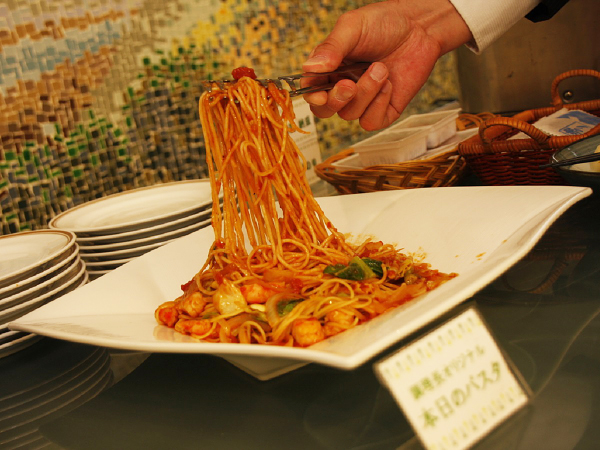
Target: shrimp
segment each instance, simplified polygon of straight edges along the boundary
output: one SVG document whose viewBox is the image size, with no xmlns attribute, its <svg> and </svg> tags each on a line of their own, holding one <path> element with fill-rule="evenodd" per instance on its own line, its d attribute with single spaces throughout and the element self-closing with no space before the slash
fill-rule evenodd
<svg viewBox="0 0 600 450">
<path fill-rule="evenodd" d="M 203 319 L 180 319 L 175 325 L 175 330 L 181 333 L 189 335 L 200 339 L 208 337 L 213 334 L 216 324 L 209 320 Z"/>
<path fill-rule="evenodd" d="M 155 314 L 156 319 L 159 324 L 163 324 L 169 327 L 173 327 L 179 318 L 179 313 L 176 307 L 176 301 L 169 301 L 162 304 L 156 309 Z"/>
<path fill-rule="evenodd" d="M 188 295 L 179 303 L 178 308 L 181 312 L 192 318 L 198 317 L 203 311 L 206 305 L 206 301 L 198 291 L 197 291 L 189 295 Z"/>
<path fill-rule="evenodd" d="M 312 345 L 325 339 L 325 333 L 321 324 L 317 318 L 309 318 L 307 319 L 296 319 L 293 323 L 291 333 L 298 345 L 304 347 Z"/>
<path fill-rule="evenodd" d="M 324 333 L 327 337 L 332 336 L 353 327 L 356 323 L 355 317 L 348 313 L 339 310 L 329 311 L 325 317 Z"/>
<path fill-rule="evenodd" d="M 277 291 L 268 288 L 260 284 L 254 283 L 253 284 L 243 285 L 240 289 L 244 297 L 249 304 L 262 304 L 266 303 L 269 298 L 277 293 Z"/>
</svg>

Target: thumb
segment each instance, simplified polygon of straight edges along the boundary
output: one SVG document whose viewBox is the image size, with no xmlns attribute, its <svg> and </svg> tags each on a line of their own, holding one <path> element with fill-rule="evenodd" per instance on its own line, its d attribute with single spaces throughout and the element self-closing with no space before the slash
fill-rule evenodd
<svg viewBox="0 0 600 450">
<path fill-rule="evenodd" d="M 334 70 L 339 67 L 344 59 L 357 44 L 360 36 L 360 27 L 353 26 L 339 19 L 334 28 L 324 41 L 315 47 L 310 54 L 308 60 L 303 64 L 302 69 L 306 72 L 326 72 Z"/>
</svg>

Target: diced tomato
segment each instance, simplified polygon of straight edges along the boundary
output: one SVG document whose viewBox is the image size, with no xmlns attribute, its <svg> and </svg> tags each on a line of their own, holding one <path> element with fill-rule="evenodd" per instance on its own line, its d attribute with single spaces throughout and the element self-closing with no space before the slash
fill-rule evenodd
<svg viewBox="0 0 600 450">
<path fill-rule="evenodd" d="M 257 77 L 253 69 L 251 68 L 245 67 L 241 67 L 235 68 L 232 72 L 232 76 L 236 81 L 240 79 L 245 76 L 247 76 L 253 79 L 256 79 Z"/>
<path fill-rule="evenodd" d="M 188 291 L 187 290 L 190 286 L 194 280 L 192 279 L 186 283 L 181 285 L 181 290 L 184 292 Z"/>
<path fill-rule="evenodd" d="M 224 279 L 228 277 L 231 274 L 239 270 L 238 266 L 235 264 L 231 263 L 227 265 L 223 268 L 223 269 L 215 273 L 215 280 L 220 284 L 222 283 Z"/>
<path fill-rule="evenodd" d="M 291 280 L 290 279 L 289 284 L 292 291 L 292 292 L 296 293 L 300 293 L 303 286 L 303 282 L 299 279 L 295 278 Z"/>
<path fill-rule="evenodd" d="M 217 271 L 213 273 L 215 280 L 220 286 L 223 283 L 224 279 L 223 275 L 219 272 L 221 271 Z"/>
</svg>

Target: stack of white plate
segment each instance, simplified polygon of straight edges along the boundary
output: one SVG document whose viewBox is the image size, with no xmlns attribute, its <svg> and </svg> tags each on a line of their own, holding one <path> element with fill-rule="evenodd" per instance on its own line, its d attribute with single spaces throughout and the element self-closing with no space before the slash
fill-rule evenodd
<svg viewBox="0 0 600 450">
<path fill-rule="evenodd" d="M 58 230 L 40 230 L 13 234 L 0 237 L 0 357 L 6 356 L 32 344 L 38 336 L 32 334 L 8 330 L 7 323 L 75 289 L 89 281 L 85 265 L 79 255 L 79 250 L 74 233 Z"/>
<path fill-rule="evenodd" d="M 39 430 L 40 426 L 62 415 L 71 411 L 92 399 L 112 384 L 113 377 L 110 356 L 107 349 L 46 339 L 16 355 L 0 360 L 0 371 L 3 376 L 3 382 L 0 386 L 0 448 L 57 448 Z"/>
<path fill-rule="evenodd" d="M 163 184 L 131 190 L 101 198 L 72 208 L 54 217 L 49 224 L 50 229 L 68 230 L 75 233 L 81 257 L 85 261 L 90 278 L 94 279 L 105 274 L 143 254 L 211 224 L 212 200 L 210 184 L 208 180 L 190 180 Z"/>
</svg>

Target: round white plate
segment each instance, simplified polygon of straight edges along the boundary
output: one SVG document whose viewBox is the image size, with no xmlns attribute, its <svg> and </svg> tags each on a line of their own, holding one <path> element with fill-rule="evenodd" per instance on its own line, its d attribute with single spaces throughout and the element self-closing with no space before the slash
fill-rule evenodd
<svg viewBox="0 0 600 450">
<path fill-rule="evenodd" d="M 55 260 L 68 251 L 69 247 L 75 244 L 75 235 L 69 231 L 59 230 L 39 230 L 13 234 L 0 237 L 0 289 L 24 279 L 47 269 Z"/>
<path fill-rule="evenodd" d="M 23 338 L 27 338 L 35 334 L 32 333 L 20 332 L 14 332 L 6 333 L 7 336 L 0 341 L 0 349 L 8 348 L 13 345 L 17 345 L 19 341 L 23 340 Z M 5 408 L 2 408 L 3 412 Z M 16 333 L 12 335 L 11 333 Z"/>
<path fill-rule="evenodd" d="M 86 262 L 86 266 L 88 267 L 88 270 L 99 271 L 97 270 L 105 271 L 109 271 L 126 263 L 134 260 L 137 257 L 128 258 L 115 260 L 111 260 L 96 262 Z"/>
<path fill-rule="evenodd" d="M 30 283 L 43 281 L 47 277 L 52 274 L 53 277 L 65 268 L 72 264 L 78 256 L 78 246 L 76 245 L 71 247 L 70 246 L 72 253 L 62 260 L 53 265 L 47 269 L 31 277 L 22 280 L 0 289 L 0 301 L 8 297 L 24 291 L 25 290 L 30 288 Z"/>
<path fill-rule="evenodd" d="M 103 252 L 86 253 L 80 251 L 80 256 L 87 262 L 108 262 L 108 260 L 116 260 L 127 259 L 141 255 L 175 240 L 176 239 L 170 239 L 164 241 L 155 243 L 127 249 Z"/>
<path fill-rule="evenodd" d="M 90 276 L 99 276 L 104 275 L 112 271 L 113 270 L 105 269 L 94 270 L 92 269 L 88 269 L 87 271 Z"/>
<path fill-rule="evenodd" d="M 35 334 L 28 334 L 24 336 L 9 343 L 5 345 L 0 345 L 0 358 L 8 356 L 24 349 L 32 345 L 43 337 Z"/>
<path fill-rule="evenodd" d="M 2 323 L 13 320 L 18 316 L 32 310 L 36 307 L 54 299 L 72 290 L 71 288 L 78 287 L 86 283 L 88 278 L 86 271 L 86 267 L 84 263 L 80 261 L 80 267 L 77 274 L 63 284 L 33 299 L 2 310 L 0 312 L 0 328 L 2 328 Z"/>
<path fill-rule="evenodd" d="M 99 274 L 90 273 L 88 270 L 88 273 L 90 281 L 93 281 L 109 272 L 110 271 L 106 271 L 106 273 L 97 273 Z"/>
<path fill-rule="evenodd" d="M 27 356 L 19 365 L 9 365 L 0 361 L 0 370 L 4 371 L 6 375 L 3 380 L 4 384 L 0 385 L 0 410 L 10 409 L 12 405 L 19 404 L 26 400 L 34 399 L 38 395 L 42 395 L 60 388 L 64 382 L 77 377 L 100 361 L 106 358 L 108 351 L 102 347 L 90 346 L 65 346 L 57 341 L 46 341 L 41 348 Z M 31 377 L 30 373 L 36 373 L 38 377 Z"/>
<path fill-rule="evenodd" d="M 211 223 L 210 219 L 200 223 L 195 223 L 186 227 L 169 231 L 165 233 L 138 239 L 129 240 L 131 241 L 97 245 L 81 245 L 80 250 L 85 254 L 90 255 L 105 251 L 113 251 L 131 249 L 145 245 L 153 244 L 183 236 L 199 229 Z"/>
<path fill-rule="evenodd" d="M 46 405 L 50 404 L 58 399 L 63 399 L 72 398 L 77 391 L 79 386 L 85 386 L 86 382 L 102 378 L 107 368 L 110 368 L 110 357 L 106 351 L 95 355 L 83 364 L 79 364 L 71 370 L 62 374 L 51 383 L 44 383 L 38 388 L 34 387 L 13 398 L 2 407 L 2 411 L 8 414 L 13 426 L 18 426 L 23 419 L 30 418 L 32 413 L 36 414 L 44 410 Z"/>
<path fill-rule="evenodd" d="M 206 223 L 210 224 L 212 212 L 212 210 L 207 210 L 175 220 L 153 226 L 121 233 L 93 236 L 77 236 L 77 242 L 83 246 L 89 246 L 99 244 L 119 243 L 157 235 L 163 233 L 169 232 L 177 229 L 199 223 Z"/>
<path fill-rule="evenodd" d="M 0 300 L 0 313 L 12 305 L 25 302 L 48 290 L 52 290 L 57 287 L 61 286 L 79 272 L 79 267 L 81 264 L 81 258 L 77 257 L 70 265 L 66 266 L 61 270 L 48 279 L 31 287 L 30 288 Z"/>
<path fill-rule="evenodd" d="M 0 345 L 4 345 L 5 344 L 13 341 L 30 333 L 23 332 L 17 331 L 9 331 L 4 333 L 0 334 Z"/>
<path fill-rule="evenodd" d="M 35 401 L 23 406 L 18 412 L 13 412 L 7 422 L 11 430 L 26 430 L 29 426 L 37 427 L 42 419 L 47 418 L 52 414 L 65 409 L 69 407 L 88 392 L 97 392 L 97 386 L 106 386 L 107 382 L 112 379 L 109 360 L 107 360 L 103 365 L 98 368 L 94 368 L 94 372 L 74 381 L 70 384 L 62 391 L 54 395 L 50 394 L 43 398 L 37 403 Z"/>
<path fill-rule="evenodd" d="M 49 223 L 49 228 L 69 230 L 78 234 L 102 234 L 123 232 L 165 222 L 178 217 L 183 217 L 199 211 L 210 206 L 212 202 L 210 183 L 206 180 L 194 180 L 169 183 L 135 189 L 115 194 L 88 202 L 70 209 L 54 217 Z"/>
</svg>

